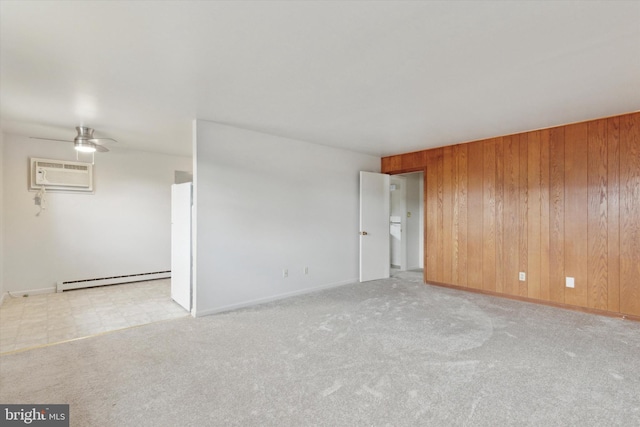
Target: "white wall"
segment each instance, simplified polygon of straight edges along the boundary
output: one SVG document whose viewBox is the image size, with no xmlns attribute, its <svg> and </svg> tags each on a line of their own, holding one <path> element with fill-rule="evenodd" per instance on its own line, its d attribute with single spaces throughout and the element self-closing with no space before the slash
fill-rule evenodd
<svg viewBox="0 0 640 427">
<path fill-rule="evenodd" d="M 203 315 L 313 290 L 358 281 L 359 170 L 379 172 L 380 158 L 202 121 L 196 121 L 194 189 L 196 208 L 194 225 L 196 237 L 195 248 L 195 315 Z M 286 267 L 289 276 L 283 279 L 282 272 Z M 304 266 L 309 267 L 309 275 L 303 275 Z"/>
<path fill-rule="evenodd" d="M 411 217 L 407 218 L 407 264 L 408 269 L 424 268 L 424 214 L 423 191 L 423 173 L 413 173 L 404 175 L 406 177 L 407 193 L 407 211 L 411 213 Z"/>
<path fill-rule="evenodd" d="M 4 287 L 6 291 L 27 291 L 53 287 L 57 281 L 82 279 L 170 270 L 170 185 L 174 182 L 174 170 L 191 170 L 193 159 L 117 148 L 108 153 L 97 153 L 94 172 L 95 194 L 77 194 L 47 193 L 47 209 L 38 216 L 33 192 L 28 191 L 28 157 L 39 157 L 75 161 L 75 152 L 71 144 L 45 141 L 37 141 L 21 136 L 5 135 L 3 160 L 4 186 Z"/>
</svg>

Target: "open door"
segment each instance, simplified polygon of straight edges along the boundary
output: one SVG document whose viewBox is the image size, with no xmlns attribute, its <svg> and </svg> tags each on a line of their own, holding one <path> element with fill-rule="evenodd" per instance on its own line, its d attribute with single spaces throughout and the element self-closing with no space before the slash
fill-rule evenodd
<svg viewBox="0 0 640 427">
<path fill-rule="evenodd" d="M 172 184 L 171 233 L 171 298 L 188 311 L 191 311 L 191 272 L 192 274 L 191 245 L 192 185 L 189 181 L 188 183 L 176 184 Z"/>
<path fill-rule="evenodd" d="M 390 244 L 389 223 L 390 201 L 390 175 L 360 171 L 360 247 L 359 278 L 360 282 L 379 279 L 388 278 L 390 274 Z"/>
</svg>

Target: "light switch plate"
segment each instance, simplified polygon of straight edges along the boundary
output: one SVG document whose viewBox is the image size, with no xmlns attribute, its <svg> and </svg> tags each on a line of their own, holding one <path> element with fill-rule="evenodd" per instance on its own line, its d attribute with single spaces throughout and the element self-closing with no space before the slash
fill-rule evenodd
<svg viewBox="0 0 640 427">
<path fill-rule="evenodd" d="M 520 272 L 519 275 L 519 281 L 526 281 L 526 273 L 524 272 Z"/>
<path fill-rule="evenodd" d="M 566 277 L 566 287 L 569 288 L 575 288 L 575 281 L 574 277 Z"/>
</svg>

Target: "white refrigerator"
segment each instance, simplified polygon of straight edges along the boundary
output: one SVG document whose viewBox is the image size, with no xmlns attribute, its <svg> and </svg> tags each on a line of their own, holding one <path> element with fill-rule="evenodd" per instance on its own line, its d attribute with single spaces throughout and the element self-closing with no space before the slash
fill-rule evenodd
<svg viewBox="0 0 640 427">
<path fill-rule="evenodd" d="M 171 298 L 188 311 L 191 311 L 192 305 L 192 245 L 191 241 L 192 225 L 192 183 L 172 184 L 171 217 Z"/>
</svg>

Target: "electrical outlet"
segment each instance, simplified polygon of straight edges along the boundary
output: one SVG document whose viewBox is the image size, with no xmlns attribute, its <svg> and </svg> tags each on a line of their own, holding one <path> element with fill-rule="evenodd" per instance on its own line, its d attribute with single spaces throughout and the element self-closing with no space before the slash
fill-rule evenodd
<svg viewBox="0 0 640 427">
<path fill-rule="evenodd" d="M 303 272 L 306 276 L 307 275 L 309 274 L 309 270 L 308 267 L 305 266 L 303 270 Z"/>
<path fill-rule="evenodd" d="M 566 287 L 569 288 L 575 288 L 575 278 L 573 277 L 566 277 Z"/>
<path fill-rule="evenodd" d="M 288 276 L 288 269 L 283 269 L 282 272 L 283 278 L 287 278 Z"/>
<path fill-rule="evenodd" d="M 522 282 L 526 281 L 526 273 L 524 272 L 519 272 L 519 281 L 524 281 Z"/>
</svg>

